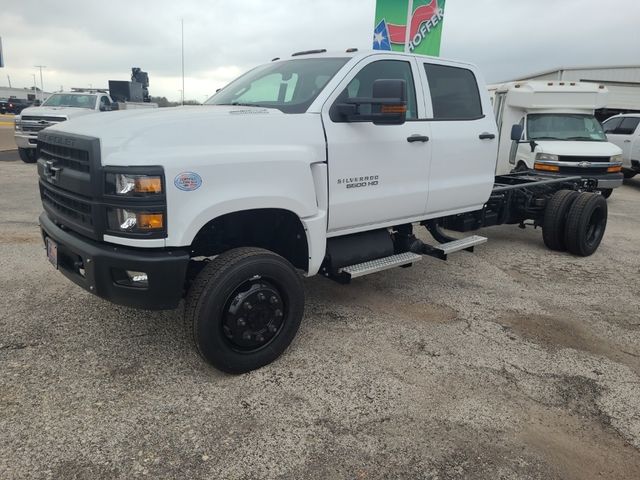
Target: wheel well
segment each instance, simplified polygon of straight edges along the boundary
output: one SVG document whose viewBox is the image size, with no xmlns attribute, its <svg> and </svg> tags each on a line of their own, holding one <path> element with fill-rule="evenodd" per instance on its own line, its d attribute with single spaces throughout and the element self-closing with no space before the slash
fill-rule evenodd
<svg viewBox="0 0 640 480">
<path fill-rule="evenodd" d="M 307 271 L 309 259 L 307 239 L 303 225 L 297 215 L 290 211 L 281 209 L 254 209 L 227 214 L 210 221 L 200 229 L 191 246 L 191 257 L 211 257 L 237 247 L 257 247 L 266 249 L 278 254 L 290 261 L 295 267 Z"/>
</svg>

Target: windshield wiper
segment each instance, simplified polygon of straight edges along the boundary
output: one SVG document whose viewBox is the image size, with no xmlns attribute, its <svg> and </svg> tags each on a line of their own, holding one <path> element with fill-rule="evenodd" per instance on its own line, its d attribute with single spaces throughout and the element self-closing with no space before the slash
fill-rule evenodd
<svg viewBox="0 0 640 480">
<path fill-rule="evenodd" d="M 586 137 L 578 136 L 576 137 L 570 137 L 566 139 L 569 140 L 575 140 L 592 141 L 601 141 L 601 139 L 597 139 L 590 137 Z"/>
<path fill-rule="evenodd" d="M 532 140 L 558 140 L 562 141 L 566 140 L 566 138 L 550 137 L 545 136 L 543 137 L 537 137 L 533 138 L 532 136 Z"/>
<path fill-rule="evenodd" d="M 265 108 L 267 108 L 262 105 L 257 104 L 253 103 L 231 102 L 233 103 L 225 104 L 220 104 L 222 105 L 241 106 L 256 107 Z"/>
</svg>

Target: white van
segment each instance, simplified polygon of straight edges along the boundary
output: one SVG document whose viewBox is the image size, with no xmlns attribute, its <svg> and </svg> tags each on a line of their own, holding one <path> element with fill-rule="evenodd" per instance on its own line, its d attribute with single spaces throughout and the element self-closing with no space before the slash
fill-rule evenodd
<svg viewBox="0 0 640 480">
<path fill-rule="evenodd" d="M 594 116 L 594 110 L 605 107 L 608 93 L 606 87 L 591 83 L 528 81 L 511 83 L 489 87 L 499 132 L 499 149 L 496 173 L 500 175 L 514 171 L 535 170 L 568 176 L 581 176 L 598 179 L 598 188 L 607 198 L 614 189 L 622 184 L 622 150 L 608 141 L 601 125 Z"/>
</svg>

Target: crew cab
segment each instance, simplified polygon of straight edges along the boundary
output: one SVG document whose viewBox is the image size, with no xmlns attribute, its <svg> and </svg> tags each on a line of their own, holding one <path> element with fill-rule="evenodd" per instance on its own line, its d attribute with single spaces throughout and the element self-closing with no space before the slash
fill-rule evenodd
<svg viewBox="0 0 640 480">
<path fill-rule="evenodd" d="M 622 149 L 623 155 L 623 173 L 625 178 L 633 178 L 636 174 L 640 173 L 640 114 L 622 114 L 610 118 L 603 122 L 603 127 L 609 141 Z"/>
<path fill-rule="evenodd" d="M 542 226 L 544 243 L 550 248 L 588 257 L 596 251 L 606 230 L 607 202 L 595 192 L 597 181 L 578 176 L 557 178 L 538 171 L 496 176 L 497 128 L 481 74 L 475 66 L 465 63 L 394 52 L 359 52 L 352 48 L 344 52 L 308 51 L 259 66 L 229 84 L 200 107 L 112 112 L 56 124 L 38 134 L 38 182 L 44 209 L 40 223 L 48 257 L 55 268 L 84 289 L 112 302 L 144 309 L 174 309 L 184 300 L 186 331 L 204 359 L 223 371 L 239 374 L 265 365 L 276 359 L 290 344 L 305 312 L 302 276 L 320 275 L 342 283 L 394 267 L 408 267 L 428 255 L 444 260 L 457 251 L 471 251 L 488 239 L 475 235 L 455 239 L 443 229 L 462 232 L 504 223 Z M 435 241 L 425 245 L 412 232 L 425 226 Z"/>
</svg>

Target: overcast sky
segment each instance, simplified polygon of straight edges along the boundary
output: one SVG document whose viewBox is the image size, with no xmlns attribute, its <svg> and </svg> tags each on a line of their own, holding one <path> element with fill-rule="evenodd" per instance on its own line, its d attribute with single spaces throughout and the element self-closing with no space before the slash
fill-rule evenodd
<svg viewBox="0 0 640 480">
<path fill-rule="evenodd" d="M 295 51 L 316 48 L 342 50 L 348 47 L 371 48 L 376 0 L 111 0 L 107 1 L 73 0 L 0 0 L 0 34 L 4 46 L 5 68 L 0 70 L 0 85 L 6 85 L 8 74 L 14 87 L 33 86 L 34 65 L 47 65 L 43 72 L 45 91 L 92 85 L 106 87 L 109 79 L 129 79 L 131 66 L 140 66 L 150 74 L 150 93 L 176 100 L 180 98 L 180 18 L 184 18 L 185 40 L 186 98 L 200 101 L 247 69 L 278 56 L 287 56 Z M 560 66 L 640 64 L 640 2 L 636 0 L 447 0 L 441 56 L 477 63 L 490 83 Z"/>
</svg>

